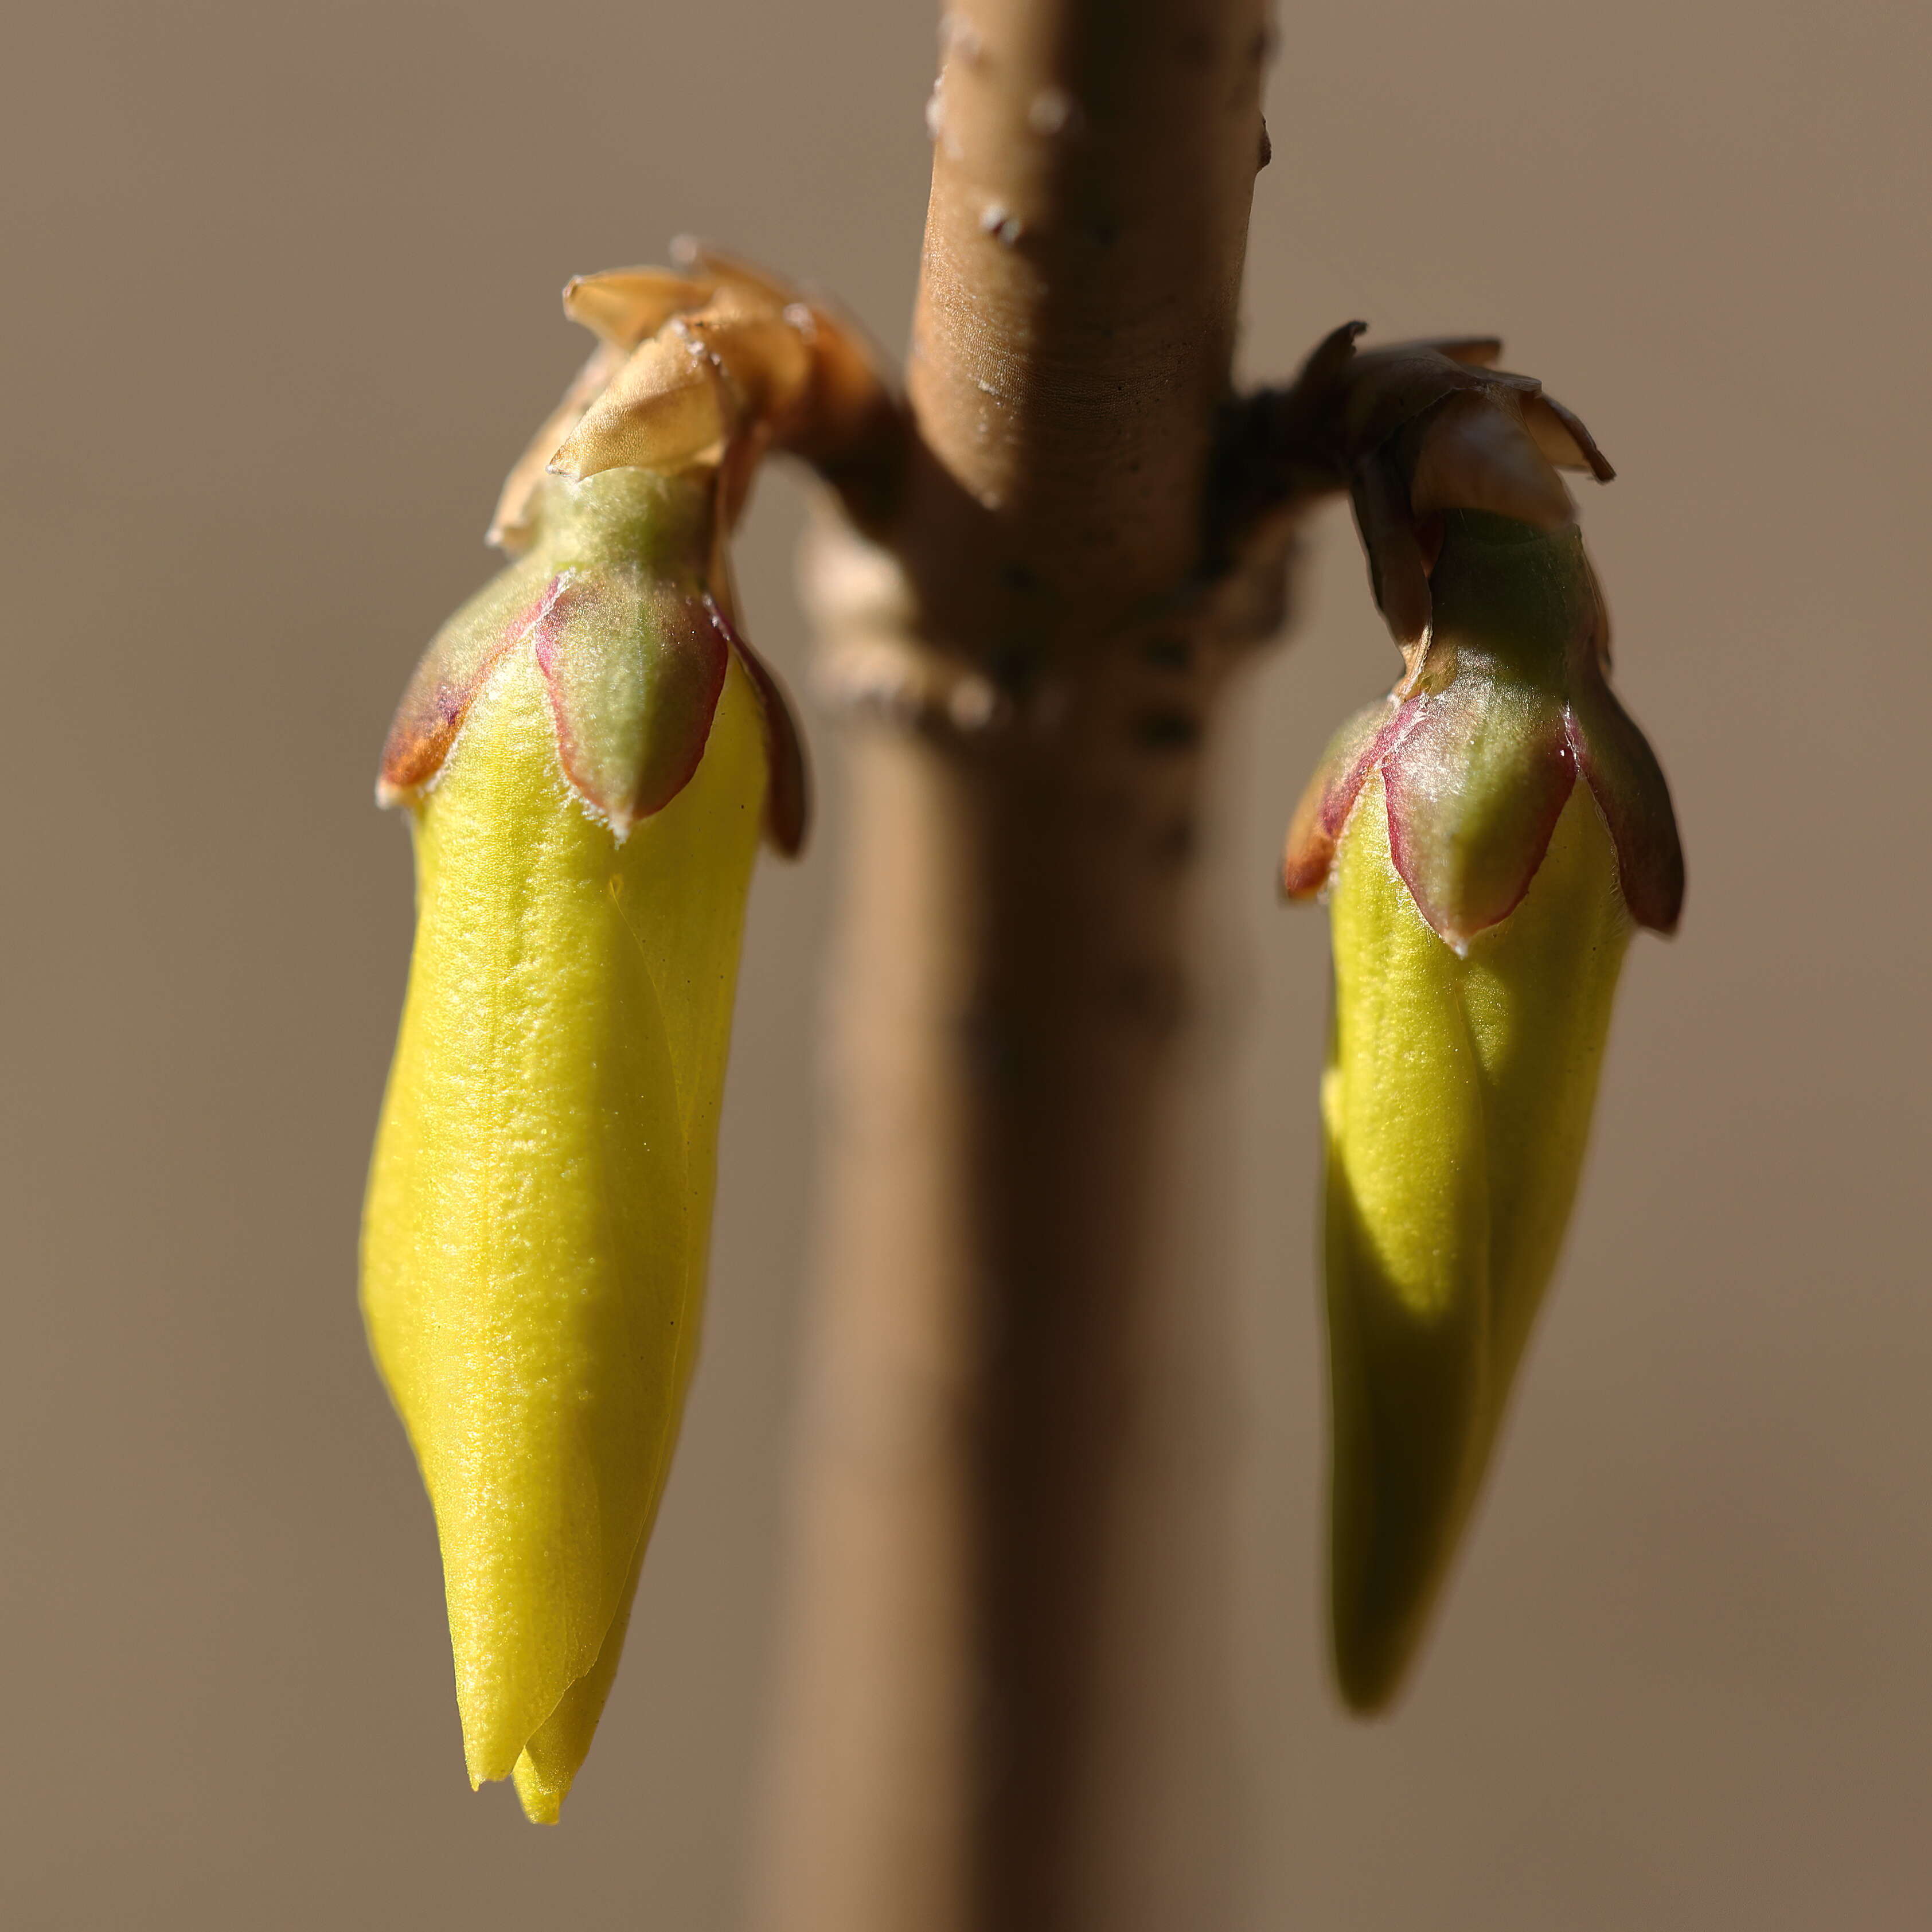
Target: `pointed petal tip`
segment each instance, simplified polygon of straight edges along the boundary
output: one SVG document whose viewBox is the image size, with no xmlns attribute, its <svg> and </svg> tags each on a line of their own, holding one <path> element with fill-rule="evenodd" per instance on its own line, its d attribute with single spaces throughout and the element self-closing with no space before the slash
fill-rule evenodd
<svg viewBox="0 0 1932 1932">
<path fill-rule="evenodd" d="M 1431 1628 L 1455 1552 L 1456 1538 L 1427 1552 L 1406 1543 L 1396 1526 L 1385 1522 L 1367 1526 L 1382 1533 L 1379 1543 L 1351 1552 L 1340 1544 L 1330 1549 L 1330 1652 L 1338 1694 L 1351 1714 L 1372 1719 L 1391 1712 L 1407 1688 Z M 1430 1527 L 1438 1537 L 1446 1526 L 1438 1521 Z"/>
<path fill-rule="evenodd" d="M 1380 1633 L 1345 1634 L 1338 1628 L 1334 1636 L 1332 1662 L 1336 1691 L 1351 1717 L 1370 1722 L 1391 1715 L 1406 1686 L 1410 1653 L 1406 1646 L 1392 1648 L 1380 1640 Z"/>
<path fill-rule="evenodd" d="M 569 1791 L 573 1779 L 567 1774 L 560 1782 L 538 1768 L 526 1747 L 518 1750 L 513 1763 L 505 1762 L 505 1748 L 497 1740 L 490 1750 L 472 1747 L 466 1736 L 466 1772 L 472 1792 L 479 1792 L 485 1784 L 511 1780 L 526 1818 L 533 1824 L 554 1826 L 559 1822 L 562 1805 Z"/>
<path fill-rule="evenodd" d="M 539 1729 L 546 1689 L 526 1682 L 519 1684 L 512 1660 L 488 1651 L 478 1656 L 466 1644 L 458 1648 L 457 1702 L 466 1771 L 472 1791 L 512 1778 L 526 1754 L 534 1725 Z"/>
<path fill-rule="evenodd" d="M 506 1713 L 498 1711 L 464 1714 L 459 1699 L 459 1714 L 464 1718 L 464 1741 L 466 1771 L 472 1791 L 479 1791 L 484 1784 L 500 1781 L 511 1776 L 523 1747 L 520 1741 L 506 1734 Z"/>
<path fill-rule="evenodd" d="M 519 1758 L 512 1774 L 514 1787 L 526 1820 L 532 1824 L 554 1826 L 560 1822 L 562 1805 L 568 1792 L 572 1780 L 566 1779 L 560 1785 L 548 1780 L 539 1771 L 526 1750 Z"/>
</svg>

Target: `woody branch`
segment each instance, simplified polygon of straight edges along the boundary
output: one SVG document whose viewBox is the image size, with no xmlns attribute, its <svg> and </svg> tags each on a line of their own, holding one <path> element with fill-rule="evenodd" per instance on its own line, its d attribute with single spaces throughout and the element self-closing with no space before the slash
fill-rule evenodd
<svg viewBox="0 0 1932 1932">
<path fill-rule="evenodd" d="M 1230 368 L 1252 183 L 1265 151 L 1259 97 L 1268 38 L 1263 0 L 972 0 L 948 14 L 933 105 L 934 176 L 908 384 L 913 434 L 895 490 L 816 542 L 807 582 L 825 637 L 824 690 L 848 721 L 849 843 L 831 999 L 820 1246 L 799 1471 L 800 1527 L 770 1834 L 758 1907 L 766 1932 L 1124 1932 L 1226 1922 L 1228 1736 L 1220 1636 L 1226 1365 L 1214 1346 L 1216 1287 L 1176 1267 L 1166 1181 L 1189 1024 L 1189 890 L 1204 759 L 1227 668 L 1278 610 L 1280 557 L 1238 568 L 1213 542 L 1210 484 Z"/>
</svg>

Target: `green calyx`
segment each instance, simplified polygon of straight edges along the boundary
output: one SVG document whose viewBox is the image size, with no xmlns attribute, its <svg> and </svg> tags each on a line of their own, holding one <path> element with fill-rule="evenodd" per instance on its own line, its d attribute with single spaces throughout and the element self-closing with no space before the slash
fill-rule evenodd
<svg viewBox="0 0 1932 1932">
<path fill-rule="evenodd" d="M 704 480 L 637 468 L 619 468 L 598 472 L 578 482 L 561 476 L 546 477 L 540 490 L 537 548 L 550 560 L 551 569 L 634 568 L 670 581 L 700 584 L 710 572 L 715 539 L 714 491 Z"/>
<path fill-rule="evenodd" d="M 1669 792 L 1652 754 L 1605 681 L 1603 601 L 1576 529 L 1540 532 L 1522 522 L 1475 512 L 1447 514 L 1431 583 L 1433 621 L 1412 670 L 1384 705 L 1358 716 L 1331 746 L 1291 829 L 1282 880 L 1289 897 L 1310 896 L 1327 882 L 1337 841 L 1371 772 L 1382 774 L 1393 862 L 1427 922 L 1451 947 L 1465 950 L 1474 936 L 1508 916 L 1528 892 L 1571 790 L 1581 777 L 1603 816 L 1616 850 L 1619 887 L 1639 924 L 1673 930 L 1682 904 L 1683 871 Z"/>
<path fill-rule="evenodd" d="M 1514 519 L 1474 511 L 1457 511 L 1444 515 L 1442 546 L 1431 574 L 1432 628 L 1413 682 L 1420 691 L 1445 689 L 1456 676 L 1478 671 L 1523 690 L 1563 697 L 1580 672 L 1577 655 L 1594 650 L 1598 605 L 1595 584 L 1576 525 L 1546 533 Z"/>
<path fill-rule="evenodd" d="M 478 694 L 508 652 L 533 650 L 547 691 L 563 772 L 581 802 L 621 837 L 673 800 L 690 782 L 704 756 L 730 662 L 743 663 L 764 715 L 772 778 L 766 810 L 766 831 L 781 851 L 795 853 L 803 838 L 807 800 L 802 747 L 781 688 L 735 628 L 716 586 L 722 581 L 714 484 L 706 478 L 622 466 L 579 480 L 547 476 L 530 498 L 529 546 L 444 625 L 425 652 L 398 710 L 385 752 L 379 795 L 386 803 L 417 801 L 440 780 Z"/>
</svg>

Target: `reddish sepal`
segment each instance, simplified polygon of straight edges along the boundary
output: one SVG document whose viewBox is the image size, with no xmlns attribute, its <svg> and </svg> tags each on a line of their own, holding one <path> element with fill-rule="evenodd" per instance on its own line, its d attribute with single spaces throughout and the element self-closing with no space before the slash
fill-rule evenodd
<svg viewBox="0 0 1932 1932">
<path fill-rule="evenodd" d="M 546 572 L 515 566 L 500 573 L 452 616 L 434 638 L 420 660 L 397 711 L 383 749 L 377 796 L 384 805 L 394 805 L 419 794 L 439 773 L 487 676 L 505 651 L 525 634 L 542 609 Z"/>
<path fill-rule="evenodd" d="M 757 692 L 761 712 L 768 767 L 764 829 L 768 842 L 778 854 L 788 859 L 799 855 L 809 827 L 812 799 L 809 766 L 802 736 L 783 683 L 722 610 L 713 604 L 713 616 L 737 655 Z"/>
<path fill-rule="evenodd" d="M 1568 720 L 1569 739 L 1579 769 L 1604 818 L 1616 852 L 1620 886 L 1631 916 L 1640 925 L 1664 934 L 1674 933 L 1680 920 L 1685 886 L 1684 863 L 1668 784 L 1649 743 L 1600 675 L 1582 678 L 1572 697 Z"/>
<path fill-rule="evenodd" d="M 1280 884 L 1285 897 L 1304 899 L 1315 896 L 1327 881 L 1340 835 L 1368 773 L 1407 728 L 1411 719 L 1393 699 L 1384 699 L 1364 708 L 1345 724 L 1331 740 L 1294 814 L 1286 842 Z"/>
<path fill-rule="evenodd" d="M 1478 934 L 1505 919 L 1526 897 L 1576 777 L 1562 705 L 1551 694 L 1478 676 L 1462 677 L 1439 694 L 1420 694 L 1407 701 L 1415 722 L 1382 763 L 1393 862 L 1430 926 L 1460 952 Z"/>
<path fill-rule="evenodd" d="M 548 687 L 564 771 L 572 786 L 622 836 L 637 820 L 661 810 L 688 784 L 701 760 L 729 666 L 729 634 L 704 592 L 668 582 L 641 568 L 620 566 L 565 572 L 555 580 L 535 626 L 538 662 Z"/>
</svg>

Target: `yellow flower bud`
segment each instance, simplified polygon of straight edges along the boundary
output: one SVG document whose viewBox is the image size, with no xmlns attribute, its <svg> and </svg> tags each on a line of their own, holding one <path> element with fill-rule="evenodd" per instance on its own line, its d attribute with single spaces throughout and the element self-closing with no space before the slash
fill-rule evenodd
<svg viewBox="0 0 1932 1932">
<path fill-rule="evenodd" d="M 803 760 L 782 692 L 730 622 L 724 541 L 766 447 L 802 448 L 891 410 L 863 356 L 830 316 L 740 264 L 700 255 L 687 277 L 638 269 L 574 282 L 566 302 L 604 341 L 506 485 L 493 536 L 516 559 L 443 627 L 406 692 L 386 749 L 380 796 L 412 812 L 419 880 L 416 949 L 370 1178 L 363 1240 L 363 1304 L 373 1350 L 418 1459 L 440 1536 L 465 1753 L 472 1784 L 512 1774 L 529 1816 L 552 1822 L 587 1751 L 613 1677 L 694 1360 L 704 1289 L 718 1120 L 746 891 L 760 831 L 788 853 L 803 835 Z"/>
<path fill-rule="evenodd" d="M 552 1819 L 586 1750 L 614 1667 L 643 1550 L 667 1472 L 698 1334 L 718 1113 L 745 898 L 770 786 L 767 718 L 753 674 L 698 584 L 710 537 L 699 487 L 626 470 L 561 484 L 532 552 L 467 608 L 432 650 L 392 737 L 388 782 L 401 792 L 424 762 L 424 720 L 446 740 L 432 781 L 415 783 L 419 908 L 416 956 L 371 1175 L 364 1234 L 364 1301 L 373 1346 L 423 1468 L 442 1546 L 460 1706 L 472 1781 L 515 1774 L 531 1816 Z"/>
<path fill-rule="evenodd" d="M 514 1772 L 530 1815 L 551 1819 L 586 1751 L 615 1665 L 642 1553 L 668 1467 L 698 1336 L 718 1115 L 743 909 L 766 782 L 761 716 L 750 679 L 731 664 L 698 771 L 675 798 L 619 842 L 567 787 L 534 644 L 506 652 L 471 709 L 458 755 L 416 811 L 419 892 L 417 948 L 371 1175 L 364 1237 L 364 1302 L 373 1347 L 421 1463 L 441 1539 L 466 1759 L 472 1783 Z"/>
</svg>

